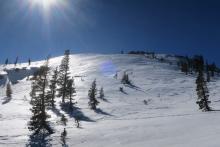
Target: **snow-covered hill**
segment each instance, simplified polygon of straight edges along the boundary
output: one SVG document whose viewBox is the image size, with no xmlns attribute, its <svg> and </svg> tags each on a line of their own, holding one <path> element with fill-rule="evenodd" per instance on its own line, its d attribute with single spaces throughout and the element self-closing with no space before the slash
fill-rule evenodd
<svg viewBox="0 0 220 147">
<path fill-rule="evenodd" d="M 106 55 L 81 54 L 77 55 L 71 55 L 70 66 L 71 76 L 74 76 L 77 94 L 75 98 L 78 113 L 83 118 L 81 122 L 81 128 L 76 128 L 74 119 L 60 109 L 57 103 L 57 112 L 48 111 L 51 116 L 50 121 L 56 132 L 51 137 L 52 139 L 51 144 L 54 146 L 61 146 L 60 141 L 60 135 L 64 127 L 59 122 L 61 112 L 68 118 L 67 133 L 67 144 L 71 147 L 124 147 L 193 147 L 197 146 L 202 147 L 219 147 L 220 143 L 220 112 L 216 111 L 210 112 L 201 112 L 196 104 L 195 77 L 191 75 L 187 76 L 180 72 L 175 63 L 175 58 L 168 58 L 174 64 L 162 63 L 155 59 L 150 59 L 140 55 Z M 31 81 L 26 78 L 33 74 L 45 61 L 39 62 L 33 62 L 29 67 L 27 63 L 17 65 L 15 70 L 14 65 L 2 66 L 0 68 L 0 146 L 18 147 L 27 145 L 30 133 L 28 129 L 27 124 L 31 117 L 30 106 L 30 98 L 29 94 L 31 86 Z M 88 91 L 91 84 L 94 79 L 96 79 L 98 88 L 104 87 L 106 101 L 99 100 L 99 111 L 95 112 L 89 109 L 88 104 Z M 211 106 L 217 110 L 220 109 L 220 81 L 216 78 L 209 83 Z M 10 80 L 12 84 L 13 95 L 11 101 L 6 101 L 5 94 L 5 84 Z M 125 70 L 128 74 L 134 86 L 126 86 L 121 83 L 121 77 Z M 49 64 L 53 70 L 60 64 L 62 57 L 51 58 Z M 119 87 L 123 87 L 124 93 L 119 91 Z M 59 104 L 60 99 L 55 99 Z M 118 73 L 117 78 L 113 77 Z"/>
</svg>

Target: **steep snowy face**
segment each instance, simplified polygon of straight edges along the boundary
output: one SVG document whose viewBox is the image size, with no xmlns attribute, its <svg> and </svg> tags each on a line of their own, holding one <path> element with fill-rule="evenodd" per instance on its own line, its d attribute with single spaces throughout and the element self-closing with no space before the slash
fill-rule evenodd
<svg viewBox="0 0 220 147">
<path fill-rule="evenodd" d="M 160 60 L 148 58 L 142 55 L 107 55 L 81 54 L 70 56 L 70 76 L 74 78 L 76 90 L 76 95 L 74 98 L 76 109 L 74 113 L 81 117 L 80 123 L 81 129 L 75 127 L 75 119 L 63 111 L 60 107 L 61 98 L 56 97 L 56 111 L 47 110 L 51 116 L 49 120 L 55 132 L 51 137 L 53 146 L 60 146 L 60 135 L 64 128 L 60 123 L 60 114 L 64 114 L 69 121 L 65 127 L 68 133 L 67 138 L 67 144 L 70 146 L 89 147 L 87 146 L 102 147 L 122 146 L 156 147 L 160 146 L 167 147 L 185 146 L 190 147 L 199 146 L 204 147 L 208 146 L 212 147 L 220 145 L 219 139 L 219 120 L 217 112 L 209 113 L 200 112 L 196 104 L 195 81 L 195 76 L 191 75 L 187 76 L 180 72 L 176 64 L 176 58 L 163 55 L 157 56 L 167 59 L 162 62 Z M 29 141 L 29 131 L 27 125 L 31 116 L 30 107 L 31 109 L 30 100 L 31 81 L 29 78 L 38 68 L 44 64 L 44 60 L 37 62 L 33 62 L 30 66 L 26 63 L 16 65 L 9 65 L 5 67 L 1 66 L 0 83 L 0 146 L 25 146 Z M 99 99 L 98 111 L 95 112 L 89 109 L 88 102 L 88 91 L 94 78 L 96 79 L 98 91 L 102 86 L 104 89 L 105 100 Z M 212 106 L 218 108 L 220 85 L 216 77 L 209 85 L 211 101 L 213 101 Z M 12 98 L 9 102 L 5 103 L 5 86 L 7 79 L 13 83 L 12 88 L 13 93 Z M 62 57 L 51 58 L 49 64 L 51 71 L 59 66 L 61 61 Z M 132 84 L 122 84 L 121 80 L 126 71 Z M 207 141 L 207 137 L 214 142 Z M 49 75 L 50 78 L 53 72 L 50 72 Z"/>
</svg>

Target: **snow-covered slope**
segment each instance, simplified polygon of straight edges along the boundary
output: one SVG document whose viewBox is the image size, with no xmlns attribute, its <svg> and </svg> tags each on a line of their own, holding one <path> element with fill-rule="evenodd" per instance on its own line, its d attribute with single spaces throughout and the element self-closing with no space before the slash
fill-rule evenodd
<svg viewBox="0 0 220 147">
<path fill-rule="evenodd" d="M 74 76 L 77 94 L 75 98 L 76 105 L 80 114 L 83 118 L 80 129 L 76 128 L 74 119 L 64 112 L 57 106 L 57 113 L 49 111 L 51 124 L 54 128 L 55 132 L 51 137 L 52 139 L 51 144 L 54 146 L 61 146 L 60 141 L 60 135 L 64 127 L 59 122 L 61 113 L 65 114 L 68 119 L 67 132 L 67 143 L 70 147 L 74 146 L 87 147 L 124 147 L 193 147 L 197 146 L 202 147 L 219 147 L 220 143 L 219 136 L 220 138 L 220 114 L 218 111 L 210 112 L 201 112 L 196 104 L 195 81 L 195 76 L 187 76 L 180 72 L 175 64 L 161 63 L 155 59 L 149 59 L 143 56 L 137 55 L 106 55 L 80 54 L 78 55 L 71 55 L 70 66 L 71 75 Z M 16 71 L 13 69 L 15 65 L 1 66 L 0 70 L 1 75 L 0 84 L 0 146 L 5 146 L 14 147 L 25 146 L 28 142 L 30 133 L 27 127 L 27 124 L 31 116 L 29 100 L 30 101 L 29 93 L 31 86 L 31 81 L 27 80 L 27 76 L 31 75 L 40 66 L 44 63 L 44 61 L 32 63 L 30 67 L 26 63 L 18 65 Z M 98 100 L 100 101 L 98 113 L 93 111 L 88 108 L 88 99 L 87 95 L 91 82 L 96 78 L 98 88 L 104 87 L 106 101 Z M 216 78 L 209 83 L 210 95 L 213 109 L 220 109 L 219 105 L 220 83 Z M 5 84 L 9 79 L 12 83 L 13 97 L 9 102 L 5 103 Z M 121 83 L 120 79 L 125 70 L 128 74 L 134 86 L 126 86 Z M 60 63 L 62 57 L 58 57 L 50 59 L 50 68 L 55 69 Z M 124 93 L 119 91 L 120 86 L 124 88 Z M 118 73 L 118 78 L 114 77 L 115 73 Z M 56 99 L 58 104 L 60 99 Z M 176 62 L 173 59 L 169 61 Z M 143 102 L 147 101 L 147 105 Z"/>
</svg>

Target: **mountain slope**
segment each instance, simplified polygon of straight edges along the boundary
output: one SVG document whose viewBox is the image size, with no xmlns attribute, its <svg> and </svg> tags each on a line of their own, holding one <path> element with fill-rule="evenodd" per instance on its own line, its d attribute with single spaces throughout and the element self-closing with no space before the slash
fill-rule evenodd
<svg viewBox="0 0 220 147">
<path fill-rule="evenodd" d="M 67 144 L 70 146 L 81 146 L 85 147 L 92 146 L 97 147 L 128 146 L 132 146 L 146 147 L 144 146 L 156 147 L 160 146 L 167 147 L 192 147 L 196 146 L 205 147 L 217 147 L 220 143 L 219 139 L 220 134 L 219 115 L 218 111 L 212 112 L 200 112 L 196 104 L 195 81 L 195 76 L 187 76 L 180 72 L 175 64 L 162 63 L 154 59 L 149 59 L 144 56 L 134 55 L 108 55 L 80 54 L 78 55 L 71 55 L 70 66 L 71 76 L 74 76 L 77 94 L 75 98 L 78 114 L 84 118 L 81 122 L 81 129 L 77 129 L 75 126 L 74 118 L 62 111 L 59 106 L 60 99 L 57 97 L 57 109 L 56 113 L 49 110 L 51 116 L 50 121 L 55 130 L 55 134 L 51 136 L 52 139 L 51 144 L 54 146 L 60 146 L 60 135 L 64 128 L 59 122 L 61 113 L 65 114 L 68 119 L 67 132 Z M 28 143 L 28 137 L 30 133 L 27 128 L 27 124 L 31 116 L 29 103 L 30 99 L 29 94 L 31 86 L 31 81 L 25 79 L 27 76 L 32 74 L 40 66 L 45 62 L 43 61 L 33 62 L 31 66 L 27 66 L 27 63 L 21 64 L 16 67 L 18 71 L 15 71 L 13 64 L 6 67 L 1 66 L 0 69 L 3 77 L 0 81 L 0 124 L 1 128 L 0 135 L 0 146 L 23 146 Z M 104 87 L 106 101 L 98 100 L 100 101 L 98 113 L 93 111 L 88 108 L 88 98 L 87 94 L 93 79 L 97 79 L 98 88 Z M 219 80 L 215 79 L 209 84 L 210 92 L 210 96 L 213 108 L 218 109 L 220 85 Z M 13 95 L 11 101 L 5 103 L 5 83 L 9 80 L 14 83 L 12 87 Z M 120 83 L 121 77 L 125 70 L 128 74 L 134 86 L 126 86 Z M 53 70 L 60 64 L 62 57 L 51 58 L 49 64 Z M 123 87 L 124 93 L 119 91 L 119 87 Z M 174 63 L 176 62 L 174 58 L 168 58 Z M 113 76 L 118 73 L 117 79 Z M 4 67 L 6 72 L 3 72 Z"/>
</svg>

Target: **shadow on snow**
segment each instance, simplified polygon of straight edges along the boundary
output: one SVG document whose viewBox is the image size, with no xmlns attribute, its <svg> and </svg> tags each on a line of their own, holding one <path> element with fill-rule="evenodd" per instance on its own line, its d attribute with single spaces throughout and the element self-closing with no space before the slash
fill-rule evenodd
<svg viewBox="0 0 220 147">
<path fill-rule="evenodd" d="M 2 100 L 4 100 L 2 103 L 3 105 L 9 103 L 10 102 L 12 98 L 6 97 Z"/>
<path fill-rule="evenodd" d="M 42 133 L 36 134 L 32 133 L 34 134 L 30 135 L 29 140 L 27 145 L 26 143 L 26 147 L 52 147 L 51 141 L 53 140 L 50 138 L 50 134 L 46 133 Z"/>
<path fill-rule="evenodd" d="M 79 107 L 73 106 L 72 104 L 68 103 L 61 103 L 60 105 L 62 110 L 70 116 L 68 117 L 71 117 L 81 121 L 94 122 L 95 122 L 95 121 L 88 117 L 84 115 L 84 114 Z"/>
</svg>

